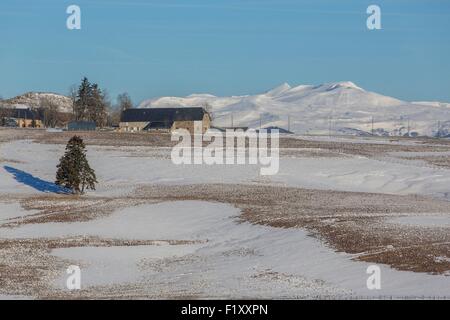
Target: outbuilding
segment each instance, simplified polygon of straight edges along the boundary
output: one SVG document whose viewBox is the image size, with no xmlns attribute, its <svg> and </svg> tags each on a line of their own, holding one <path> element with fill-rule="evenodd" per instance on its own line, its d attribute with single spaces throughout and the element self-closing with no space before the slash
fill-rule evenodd
<svg viewBox="0 0 450 320">
<path fill-rule="evenodd" d="M 191 132 L 206 132 L 210 127 L 211 119 L 209 114 L 204 108 L 198 107 L 182 107 L 180 108 L 134 108 L 125 110 L 122 114 L 119 127 L 121 131 L 128 132 L 151 131 L 163 131 L 170 132 L 179 129 L 185 129 Z"/>
<path fill-rule="evenodd" d="M 72 121 L 68 123 L 68 131 L 95 131 L 96 129 L 96 123 L 93 121 Z"/>
</svg>

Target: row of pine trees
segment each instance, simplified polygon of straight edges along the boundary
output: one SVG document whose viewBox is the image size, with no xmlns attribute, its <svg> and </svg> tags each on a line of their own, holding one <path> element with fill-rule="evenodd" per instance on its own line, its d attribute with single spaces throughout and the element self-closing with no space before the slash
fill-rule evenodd
<svg viewBox="0 0 450 320">
<path fill-rule="evenodd" d="M 114 106 L 110 101 L 106 90 L 102 90 L 97 83 L 92 83 L 84 76 L 79 86 L 72 86 L 70 90 L 70 95 L 72 99 L 73 107 L 73 119 L 77 121 L 92 121 L 96 123 L 97 127 L 103 127 L 114 124 L 118 124 L 122 112 L 127 109 L 133 108 L 133 103 L 129 94 L 125 92 L 118 95 L 116 104 Z"/>
</svg>

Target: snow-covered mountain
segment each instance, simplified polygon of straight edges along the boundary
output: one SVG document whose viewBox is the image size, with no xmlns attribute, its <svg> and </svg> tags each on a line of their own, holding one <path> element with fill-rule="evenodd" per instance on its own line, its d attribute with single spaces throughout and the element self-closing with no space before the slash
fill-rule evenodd
<svg viewBox="0 0 450 320">
<path fill-rule="evenodd" d="M 409 132 L 425 135 L 436 135 L 439 127 L 439 135 L 445 135 L 450 134 L 450 104 L 435 102 L 408 102 L 365 90 L 352 82 L 346 81 L 319 85 L 301 85 L 293 87 L 286 83 L 281 85 L 262 94 L 241 96 L 219 97 L 207 94 L 195 94 L 185 97 L 165 97 L 143 101 L 139 107 L 144 108 L 159 107 L 206 106 L 212 111 L 215 126 L 246 126 L 254 128 L 273 126 L 285 128 L 298 133 L 339 133 L 366 134 L 372 131 L 372 119 L 374 134 L 387 135 L 403 135 Z"/>
<path fill-rule="evenodd" d="M 48 104 L 56 105 L 59 112 L 69 113 L 73 111 L 72 105 L 72 101 L 69 97 L 53 93 L 29 92 L 22 95 L 6 100 L 1 103 L 7 107 L 26 108 L 31 108 L 48 107 Z"/>
</svg>

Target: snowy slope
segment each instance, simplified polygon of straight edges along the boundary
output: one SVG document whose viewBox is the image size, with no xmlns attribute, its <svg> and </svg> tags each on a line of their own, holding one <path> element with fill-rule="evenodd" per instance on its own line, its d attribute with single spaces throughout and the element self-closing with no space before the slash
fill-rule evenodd
<svg viewBox="0 0 450 320">
<path fill-rule="evenodd" d="M 258 128 L 261 121 L 262 127 L 275 126 L 286 128 L 290 125 L 290 130 L 299 133 L 342 133 L 361 134 L 372 131 L 372 117 L 374 122 L 373 127 L 377 134 L 402 135 L 408 133 L 408 123 L 410 132 L 416 132 L 421 135 L 437 135 L 439 120 L 441 134 L 450 134 L 450 104 L 435 102 L 408 102 L 364 90 L 352 82 L 346 81 L 319 85 L 301 85 L 293 87 L 286 83 L 262 94 L 241 96 L 221 97 L 205 94 L 195 94 L 185 97 L 165 97 L 143 101 L 139 108 L 194 106 L 210 106 L 216 126 L 230 126 L 232 122 L 236 126 L 246 126 Z"/>
<path fill-rule="evenodd" d="M 29 92 L 22 95 L 3 101 L 4 107 L 29 108 L 37 108 L 41 107 L 45 108 L 48 107 L 48 103 L 55 104 L 58 108 L 59 112 L 67 113 L 71 113 L 73 109 L 72 105 L 72 101 L 69 97 L 53 93 L 33 92 Z"/>
</svg>

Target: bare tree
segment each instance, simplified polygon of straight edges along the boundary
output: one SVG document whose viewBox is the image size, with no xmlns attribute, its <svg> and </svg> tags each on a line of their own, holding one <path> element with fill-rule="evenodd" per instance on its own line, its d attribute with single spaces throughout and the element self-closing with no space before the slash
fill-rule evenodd
<svg viewBox="0 0 450 320">
<path fill-rule="evenodd" d="M 76 105 L 78 90 L 78 88 L 76 84 L 74 84 L 70 86 L 69 91 L 69 97 L 71 98 L 72 104 L 72 112 L 75 119 L 76 117 Z"/>
<path fill-rule="evenodd" d="M 131 98 L 127 92 L 125 92 L 123 93 L 118 95 L 117 98 L 117 103 L 118 109 L 122 112 L 128 109 L 134 108 L 133 107 L 133 103 L 131 99 Z"/>
<path fill-rule="evenodd" d="M 109 115 L 112 111 L 112 104 L 108 90 L 104 88 L 103 90 L 102 88 L 102 103 L 103 107 L 101 115 L 102 122 L 102 127 L 109 125 L 108 123 L 108 119 Z"/>
<path fill-rule="evenodd" d="M 3 98 L 0 94 L 0 126 L 4 126 L 6 124 L 7 120 L 7 118 L 12 117 L 12 109 L 7 107 L 7 106 L 4 102 Z"/>
<path fill-rule="evenodd" d="M 7 118 L 11 116 L 10 110 L 6 108 L 4 108 L 0 103 L 0 126 L 4 126 L 6 124 Z"/>
<path fill-rule="evenodd" d="M 134 107 L 134 105 L 130 96 L 127 92 L 125 92 L 118 95 L 116 100 L 116 104 L 111 108 L 108 121 L 109 125 L 118 125 L 120 122 L 121 117 L 123 112 Z"/>
<path fill-rule="evenodd" d="M 46 98 L 42 98 L 41 100 L 40 98 L 40 105 L 39 109 L 40 113 L 43 118 L 42 120 L 45 127 L 51 127 L 53 128 L 57 126 L 60 122 L 58 110 L 58 104 L 55 102 L 51 100 Z"/>
<path fill-rule="evenodd" d="M 202 106 L 203 109 L 208 113 L 211 120 L 213 119 L 212 114 L 212 107 L 210 103 L 206 101 L 204 101 L 201 106 Z"/>
</svg>

